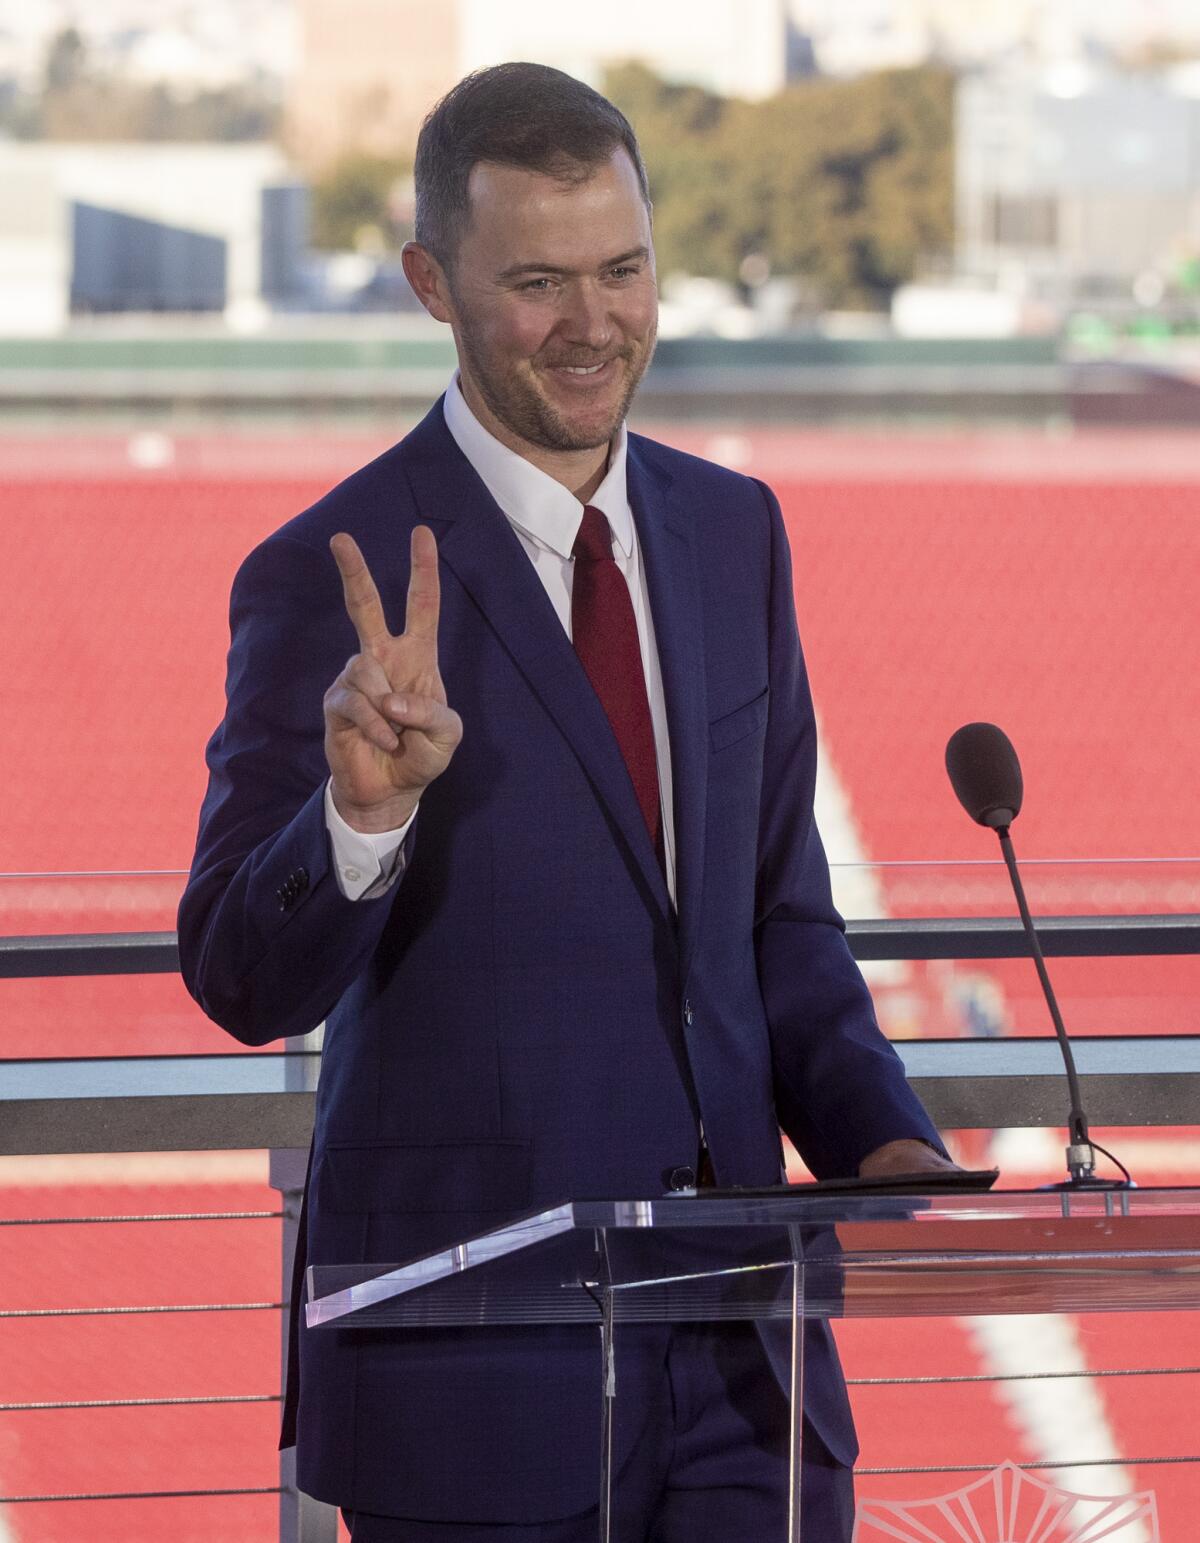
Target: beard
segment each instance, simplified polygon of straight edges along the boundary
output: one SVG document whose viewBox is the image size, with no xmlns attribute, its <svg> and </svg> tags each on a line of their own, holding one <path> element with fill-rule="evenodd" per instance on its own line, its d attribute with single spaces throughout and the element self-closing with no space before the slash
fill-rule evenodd
<svg viewBox="0 0 1200 1543">
<path fill-rule="evenodd" d="M 616 405 L 598 421 L 575 422 L 538 391 L 535 381 L 499 368 L 478 345 L 466 317 L 456 341 L 464 363 L 490 412 L 515 436 L 546 451 L 577 451 L 594 449 L 609 443 L 624 418 L 652 356 L 656 337 L 653 331 L 640 352 L 637 344 L 629 344 L 614 356 L 623 363 L 625 377 Z M 593 359 L 565 358 L 554 363 L 584 366 L 600 361 Z"/>
</svg>

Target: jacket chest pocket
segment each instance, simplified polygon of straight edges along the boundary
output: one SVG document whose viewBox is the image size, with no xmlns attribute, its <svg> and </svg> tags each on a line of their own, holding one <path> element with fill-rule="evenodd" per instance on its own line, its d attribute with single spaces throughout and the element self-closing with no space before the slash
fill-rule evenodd
<svg viewBox="0 0 1200 1543">
<path fill-rule="evenodd" d="M 709 722 L 709 737 L 710 751 L 714 753 L 720 752 L 763 729 L 766 723 L 769 709 L 769 687 L 763 689 L 761 693 L 749 701 Z"/>
</svg>

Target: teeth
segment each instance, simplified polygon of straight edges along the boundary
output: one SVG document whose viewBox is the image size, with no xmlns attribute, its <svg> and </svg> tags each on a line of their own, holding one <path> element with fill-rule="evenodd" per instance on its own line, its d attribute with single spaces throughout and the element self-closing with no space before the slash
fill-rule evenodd
<svg viewBox="0 0 1200 1543">
<path fill-rule="evenodd" d="M 575 367 L 567 366 L 561 367 L 569 373 L 580 375 L 590 375 L 595 373 L 603 367 L 603 361 L 602 363 L 587 367 Z"/>
</svg>

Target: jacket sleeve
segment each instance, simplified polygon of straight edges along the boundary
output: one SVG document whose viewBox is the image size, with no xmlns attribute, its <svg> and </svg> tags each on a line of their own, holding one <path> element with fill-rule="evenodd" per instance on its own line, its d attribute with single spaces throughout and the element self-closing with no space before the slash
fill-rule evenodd
<svg viewBox="0 0 1200 1543">
<path fill-rule="evenodd" d="M 185 984 L 208 1016 L 245 1044 L 259 1045 L 276 1038 L 307 1033 L 320 1023 L 365 965 L 380 939 L 398 884 L 379 899 L 349 900 L 341 893 L 332 864 L 325 817 L 324 692 L 357 644 L 343 605 L 335 564 L 329 554 L 279 534 L 252 552 L 235 577 L 231 599 L 226 714 L 207 747 L 209 785 L 201 810 L 195 857 L 178 912 L 180 961 Z"/>
<path fill-rule="evenodd" d="M 890 1140 L 916 1137 L 944 1150 L 933 1125 L 906 1080 L 901 1062 L 877 1024 L 869 992 L 847 943 L 842 919 L 833 905 L 827 862 L 812 812 L 817 767 L 815 718 L 796 624 L 789 548 L 778 502 L 768 488 L 759 484 L 768 507 L 771 541 L 769 617 L 770 692 L 760 816 L 755 945 L 760 988 L 770 1030 L 776 1105 L 781 1125 L 817 1177 L 853 1176 L 864 1156 Z"/>
</svg>

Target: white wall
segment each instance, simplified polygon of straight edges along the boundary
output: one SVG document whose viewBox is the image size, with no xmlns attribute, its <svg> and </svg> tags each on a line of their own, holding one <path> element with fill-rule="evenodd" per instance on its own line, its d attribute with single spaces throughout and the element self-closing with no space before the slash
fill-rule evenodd
<svg viewBox="0 0 1200 1543">
<path fill-rule="evenodd" d="M 272 144 L 85 144 L 0 142 L 0 332 L 25 334 L 57 331 L 67 319 L 70 276 L 70 202 L 77 200 L 219 236 L 228 242 L 228 305 L 240 311 L 257 299 L 260 285 L 260 193 L 263 185 L 289 176 L 287 161 Z"/>
</svg>

